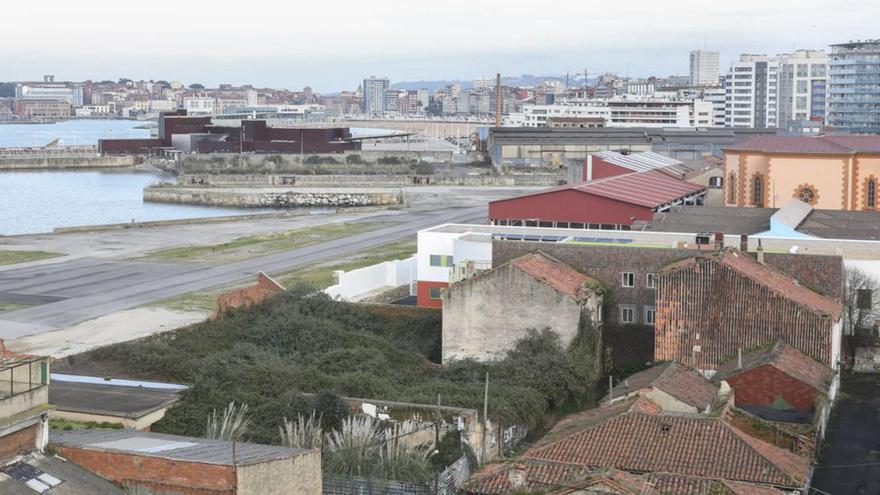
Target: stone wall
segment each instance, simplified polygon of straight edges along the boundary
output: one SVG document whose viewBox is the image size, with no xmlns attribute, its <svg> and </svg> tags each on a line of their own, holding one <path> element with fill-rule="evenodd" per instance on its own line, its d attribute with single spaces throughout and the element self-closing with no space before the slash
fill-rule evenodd
<svg viewBox="0 0 880 495">
<path fill-rule="evenodd" d="M 256 207 L 285 208 L 308 207 L 348 207 L 394 205 L 405 203 L 405 197 L 401 191 L 361 192 L 334 192 L 279 190 L 267 190 L 255 189 L 251 191 L 169 187 L 153 186 L 144 189 L 144 201 L 244 208 Z"/>
<path fill-rule="evenodd" d="M 853 371 L 867 373 L 876 373 L 880 372 L 880 347 L 857 347 L 855 350 L 855 355 Z"/>
<path fill-rule="evenodd" d="M 218 309 L 211 319 L 217 319 L 224 313 L 235 308 L 249 308 L 269 298 L 285 291 L 286 289 L 273 279 L 261 271 L 258 275 L 256 284 L 252 286 L 236 289 L 222 294 L 218 297 L 217 301 Z"/>
<path fill-rule="evenodd" d="M 78 169 L 131 167 L 140 163 L 141 158 L 134 156 L 95 156 L 93 157 L 22 157 L 0 158 L 0 170 L 29 170 L 52 169 Z"/>
<path fill-rule="evenodd" d="M 178 176 L 178 184 L 182 186 L 282 186 L 305 187 L 392 187 L 437 185 L 456 186 L 557 186 L 561 177 L 558 173 L 505 175 L 475 174 L 445 174 L 423 175 L 393 174 L 343 174 L 321 175 L 289 174 L 221 174 L 182 174 Z"/>
</svg>

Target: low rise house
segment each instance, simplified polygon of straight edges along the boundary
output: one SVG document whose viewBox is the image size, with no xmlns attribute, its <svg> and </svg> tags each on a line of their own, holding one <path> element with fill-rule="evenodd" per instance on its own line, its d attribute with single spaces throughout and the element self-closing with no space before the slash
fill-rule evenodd
<svg viewBox="0 0 880 495">
<path fill-rule="evenodd" d="M 0 466 L 16 461 L 22 457 L 44 449 L 48 440 L 48 416 L 52 408 L 49 403 L 49 358 L 15 353 L 6 349 L 4 344 L 0 340 Z"/>
<path fill-rule="evenodd" d="M 722 363 L 742 349 L 749 349 L 780 340 L 836 370 L 841 360 L 841 327 L 842 306 L 839 299 L 824 296 L 803 285 L 789 274 L 770 266 L 765 262 L 763 252 L 758 252 L 757 260 L 747 253 L 728 249 L 707 255 L 692 257 L 672 264 L 657 273 L 655 341 L 655 360 L 674 360 L 711 374 Z"/>
<path fill-rule="evenodd" d="M 775 421 L 804 422 L 812 421 L 815 413 L 822 409 L 825 403 L 833 401 L 837 388 L 837 376 L 828 366 L 780 341 L 749 352 L 721 364 L 713 377 L 714 381 L 726 381 L 734 391 L 735 404 L 739 408 L 766 419 Z"/>
<path fill-rule="evenodd" d="M 123 495 L 127 493 L 122 488 L 79 466 L 58 457 L 40 454 L 33 454 L 18 462 L 4 467 L 0 472 L 0 492 L 4 495 L 33 495 L 37 493 L 44 495 Z"/>
<path fill-rule="evenodd" d="M 603 300 L 601 285 L 590 277 L 541 252 L 536 252 L 521 257 L 451 285 L 443 295 L 442 359 L 444 364 L 457 359 L 491 360 L 500 358 L 531 330 L 548 329 L 558 334 L 565 345 L 570 344 L 580 332 L 589 332 L 596 342 L 596 364 L 600 363 L 602 307 Z"/>
<path fill-rule="evenodd" d="M 321 456 L 319 451 L 186 437 L 128 430 L 71 430 L 51 432 L 50 443 L 60 456 L 132 492 L 147 495 L 174 493 L 208 493 L 220 495 L 319 495 L 322 491 Z"/>
<path fill-rule="evenodd" d="M 724 412 L 718 415 L 661 414 L 658 405 L 643 397 L 601 406 L 563 419 L 544 437 L 517 459 L 516 469 L 488 469 L 474 476 L 462 487 L 466 494 L 512 494 L 525 489 L 570 487 L 591 470 L 608 467 L 646 477 L 659 493 L 674 493 L 678 495 L 704 495 L 708 493 L 805 493 L 811 472 L 810 458 L 750 436 L 730 422 Z"/>
<path fill-rule="evenodd" d="M 701 413 L 708 413 L 718 398 L 719 388 L 698 373 L 675 362 L 666 362 L 636 373 L 628 377 L 613 388 L 610 394 L 603 398 L 602 402 L 613 402 L 625 400 L 635 396 L 646 397 L 659 406 L 666 412 Z"/>
</svg>

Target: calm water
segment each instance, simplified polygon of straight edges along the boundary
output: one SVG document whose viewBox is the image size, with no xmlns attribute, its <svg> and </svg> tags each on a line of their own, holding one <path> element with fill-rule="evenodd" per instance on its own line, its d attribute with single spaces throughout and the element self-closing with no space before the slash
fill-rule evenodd
<svg viewBox="0 0 880 495">
<path fill-rule="evenodd" d="M 53 228 L 74 226 L 190 218 L 203 218 L 229 215 L 258 213 L 266 210 L 225 208 L 156 203 L 146 203 L 142 201 L 142 189 L 148 185 L 163 182 L 176 182 L 173 176 L 155 173 L 92 171 L 30 171 L 26 172 L 0 172 L 0 235 L 50 232 Z"/>
<path fill-rule="evenodd" d="M 150 138 L 150 131 L 146 129 L 135 129 L 149 122 L 126 120 L 72 120 L 52 124 L 20 124 L 0 125 L 0 147 L 12 147 L 43 146 L 56 139 L 61 139 L 61 145 L 96 145 L 98 140 L 102 138 Z"/>
</svg>

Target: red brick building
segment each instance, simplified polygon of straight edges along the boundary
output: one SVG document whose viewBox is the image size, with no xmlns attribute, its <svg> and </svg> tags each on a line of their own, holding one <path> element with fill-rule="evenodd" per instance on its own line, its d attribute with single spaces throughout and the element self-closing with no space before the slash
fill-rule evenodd
<svg viewBox="0 0 880 495">
<path fill-rule="evenodd" d="M 147 495 L 155 494 L 206 495 L 321 495 L 321 453 L 316 450 L 294 449 L 241 442 L 234 445 L 230 442 L 161 434 L 131 430 L 71 430 L 51 432 L 50 443 L 60 456 L 132 492 Z"/>
<path fill-rule="evenodd" d="M 809 422 L 820 404 L 828 395 L 835 375 L 831 369 L 787 344 L 780 342 L 744 354 L 741 359 L 735 358 L 721 365 L 713 379 L 727 381 L 734 391 L 735 403 L 740 408 L 767 419 L 776 420 Z"/>
<path fill-rule="evenodd" d="M 837 368 L 841 357 L 841 321 L 842 307 L 840 300 L 824 296 L 803 285 L 792 276 L 757 260 L 747 253 L 729 249 L 707 255 L 693 257 L 672 264 L 656 274 L 655 360 L 674 360 L 701 370 L 716 370 L 718 366 L 742 349 L 752 349 L 772 342 L 781 341 L 833 368 Z M 758 253 L 759 260 L 763 260 L 763 253 Z"/>
</svg>

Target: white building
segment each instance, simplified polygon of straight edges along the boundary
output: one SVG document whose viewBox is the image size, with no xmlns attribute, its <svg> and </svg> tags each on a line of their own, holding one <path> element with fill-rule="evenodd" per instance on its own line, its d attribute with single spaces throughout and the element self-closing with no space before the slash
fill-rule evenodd
<svg viewBox="0 0 880 495">
<path fill-rule="evenodd" d="M 606 127 L 709 127 L 713 125 L 713 115 L 712 103 L 699 100 L 682 100 L 674 99 L 629 97 L 606 99 L 569 99 L 559 104 L 549 105 L 524 105 L 520 114 L 511 114 L 506 124 L 513 126 L 534 127 L 548 127 L 552 118 L 599 118 L 604 119 Z"/>
<path fill-rule="evenodd" d="M 183 98 L 183 108 L 187 110 L 187 115 L 194 116 L 204 116 L 213 115 L 215 110 L 215 98 L 207 96 L 188 96 Z"/>
<path fill-rule="evenodd" d="M 363 112 L 368 115 L 373 116 L 380 116 L 384 115 L 386 107 L 386 93 L 390 86 L 390 81 L 386 78 L 379 78 L 371 77 L 367 79 L 364 79 L 362 88 L 363 92 Z"/>
<path fill-rule="evenodd" d="M 719 59 L 719 55 L 718 51 L 698 50 L 690 51 L 690 84 L 693 86 L 715 86 L 719 85 L 720 76 Z"/>
<path fill-rule="evenodd" d="M 485 76 L 474 79 L 472 83 L 472 88 L 476 91 L 481 91 L 490 90 L 494 88 L 495 84 L 495 80 L 491 78 L 486 78 Z"/>
<path fill-rule="evenodd" d="M 825 97 L 827 73 L 827 58 L 824 52 L 812 50 L 799 50 L 791 54 L 781 54 L 774 57 L 763 55 L 741 55 L 739 60 L 731 64 L 730 71 L 725 79 L 726 106 L 725 123 L 727 127 L 751 127 L 764 128 L 785 127 L 790 120 L 823 119 L 825 114 Z"/>
<path fill-rule="evenodd" d="M 83 99 L 83 90 L 81 86 L 76 86 L 70 87 L 63 84 L 17 84 L 14 98 L 21 100 L 58 101 L 65 102 L 74 107 L 80 107 L 84 104 Z"/>
</svg>

